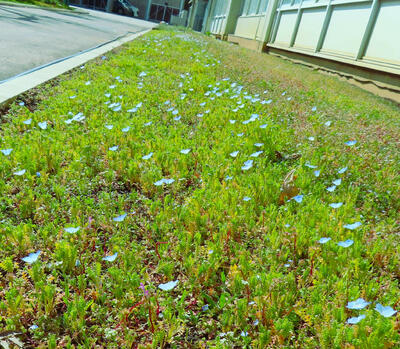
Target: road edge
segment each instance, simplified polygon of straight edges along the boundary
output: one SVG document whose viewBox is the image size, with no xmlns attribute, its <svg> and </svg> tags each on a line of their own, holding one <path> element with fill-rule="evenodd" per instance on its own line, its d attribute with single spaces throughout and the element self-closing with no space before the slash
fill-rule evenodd
<svg viewBox="0 0 400 349">
<path fill-rule="evenodd" d="M 4 1 L 0 1 L 0 6 L 22 7 L 27 8 L 35 8 L 39 9 L 52 11 L 73 14 L 88 14 L 88 12 L 79 8 L 73 7 L 71 5 L 69 9 L 65 8 L 49 7 L 25 3 L 20 3 Z"/>
<path fill-rule="evenodd" d="M 116 40 L 111 41 L 100 46 L 87 50 L 82 53 L 53 64 L 50 64 L 42 68 L 17 77 L 0 84 L 0 105 L 7 104 L 21 94 L 46 82 L 68 71 L 84 64 L 91 60 L 96 58 L 105 53 L 110 51 L 151 31 L 154 28 L 150 28 L 139 32 L 127 35 Z"/>
</svg>

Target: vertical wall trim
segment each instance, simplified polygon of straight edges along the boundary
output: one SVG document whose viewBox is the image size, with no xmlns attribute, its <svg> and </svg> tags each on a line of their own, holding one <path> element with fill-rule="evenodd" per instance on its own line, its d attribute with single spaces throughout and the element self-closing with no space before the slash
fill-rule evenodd
<svg viewBox="0 0 400 349">
<path fill-rule="evenodd" d="M 326 36 L 332 13 L 332 9 L 331 0 L 329 0 L 329 2 L 326 9 L 325 16 L 321 31 L 315 50 L 316 53 L 320 51 L 321 49 Z"/>
<path fill-rule="evenodd" d="M 356 56 L 356 60 L 360 59 L 364 56 L 369 42 L 376 22 L 377 16 L 379 12 L 380 6 L 379 0 L 373 0 L 372 4 L 371 9 L 369 20 L 366 27 L 358 52 Z"/>
<path fill-rule="evenodd" d="M 301 0 L 299 6 L 297 14 L 296 21 L 294 27 L 289 44 L 289 47 L 292 47 L 294 44 L 298 31 L 302 14 L 302 9 L 301 9 L 303 2 L 303 0 Z"/>
</svg>

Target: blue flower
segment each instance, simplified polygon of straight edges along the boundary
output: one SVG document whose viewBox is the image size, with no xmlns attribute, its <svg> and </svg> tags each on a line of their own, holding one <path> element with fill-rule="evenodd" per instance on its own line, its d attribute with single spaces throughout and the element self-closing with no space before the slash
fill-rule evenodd
<svg viewBox="0 0 400 349">
<path fill-rule="evenodd" d="M 324 244 L 330 241 L 332 239 L 329 237 L 323 237 L 319 239 L 318 243 L 323 244 Z"/>
<path fill-rule="evenodd" d="M 125 219 L 127 215 L 126 213 L 125 213 L 117 217 L 115 217 L 114 216 L 113 221 L 118 222 L 123 222 Z"/>
<path fill-rule="evenodd" d="M 181 154 L 185 154 L 185 155 L 189 153 L 191 150 L 190 148 L 186 149 L 182 149 L 180 152 Z"/>
<path fill-rule="evenodd" d="M 113 151 L 117 151 L 119 147 L 120 146 L 112 146 L 114 147 L 110 147 L 109 150 L 115 152 Z"/>
<path fill-rule="evenodd" d="M 152 152 L 142 157 L 143 160 L 148 160 L 152 157 L 153 153 Z"/>
<path fill-rule="evenodd" d="M 344 143 L 348 146 L 352 146 L 356 144 L 358 142 L 355 140 L 351 140 L 353 141 L 348 141 Z"/>
<path fill-rule="evenodd" d="M 352 317 L 347 320 L 346 322 L 349 324 L 357 324 L 366 317 L 365 315 L 361 315 L 357 317 Z"/>
<path fill-rule="evenodd" d="M 243 199 L 243 201 L 247 201 L 246 202 L 251 200 L 251 198 L 247 196 L 246 195 Z"/>
<path fill-rule="evenodd" d="M 306 161 L 305 166 L 311 169 L 315 169 L 319 166 L 311 165 L 308 161 L 307 163 Z"/>
<path fill-rule="evenodd" d="M 341 184 L 342 180 L 343 179 L 338 178 L 340 179 L 337 179 L 331 182 L 335 185 L 338 186 Z"/>
<path fill-rule="evenodd" d="M 332 186 L 331 186 L 325 189 L 328 190 L 326 191 L 333 192 L 336 188 L 336 186 L 334 185 Z"/>
<path fill-rule="evenodd" d="M 267 128 L 268 124 L 264 124 L 259 127 L 262 129 L 263 129 Z"/>
<path fill-rule="evenodd" d="M 337 203 L 333 203 L 329 204 L 329 206 L 336 209 L 341 207 L 343 204 L 344 203 L 341 202 Z"/>
<path fill-rule="evenodd" d="M 347 171 L 348 168 L 347 167 L 343 167 L 345 168 L 341 168 L 340 171 L 339 169 L 337 173 L 340 174 L 342 174 Z"/>
<path fill-rule="evenodd" d="M 9 149 L 4 149 L 0 150 L 5 156 L 9 156 L 11 153 L 13 149 L 11 148 Z"/>
<path fill-rule="evenodd" d="M 252 157 L 257 157 L 263 153 L 263 151 L 259 151 L 254 153 L 253 153 L 249 156 Z"/>
<path fill-rule="evenodd" d="M 45 121 L 43 122 L 39 122 L 38 125 L 42 130 L 46 130 L 47 128 L 47 122 Z"/>
<path fill-rule="evenodd" d="M 254 146 L 257 147 L 261 147 L 265 144 L 263 143 L 255 143 Z"/>
<path fill-rule="evenodd" d="M 203 306 L 202 307 L 202 311 L 207 311 L 209 309 L 209 305 L 207 304 Z"/>
<path fill-rule="evenodd" d="M 164 291 L 169 291 L 175 288 L 179 282 L 179 280 L 174 280 L 176 281 L 171 281 L 164 284 L 161 284 L 157 287 Z"/>
<path fill-rule="evenodd" d="M 22 122 L 26 125 L 30 125 L 32 121 L 31 117 L 30 119 L 28 119 Z"/>
<path fill-rule="evenodd" d="M 19 176 L 21 176 L 25 174 L 26 170 L 24 169 L 19 171 L 14 172 L 14 175 Z"/>
<path fill-rule="evenodd" d="M 331 121 L 327 121 L 327 123 L 326 121 L 324 125 L 327 127 L 329 127 L 330 126 L 332 122 Z"/>
<path fill-rule="evenodd" d="M 315 105 L 312 109 L 313 113 L 314 112 L 318 109 L 317 108 Z"/>
<path fill-rule="evenodd" d="M 102 260 L 106 261 L 111 262 L 115 261 L 116 257 L 117 259 L 118 253 L 115 253 L 114 255 L 103 257 Z"/>
<path fill-rule="evenodd" d="M 113 125 L 105 125 L 105 126 L 108 130 L 112 130 L 113 129 Z"/>
<path fill-rule="evenodd" d="M 383 316 L 387 318 L 392 316 L 398 311 L 396 311 L 390 306 L 384 306 L 379 303 L 377 304 L 376 305 L 375 310 L 381 314 Z"/>
<path fill-rule="evenodd" d="M 235 124 L 236 120 L 231 120 L 230 118 L 229 122 L 232 124 Z"/>
<path fill-rule="evenodd" d="M 246 171 L 253 167 L 253 160 L 247 160 L 241 168 L 242 170 Z"/>
<path fill-rule="evenodd" d="M 130 127 L 128 126 L 124 128 L 121 130 L 121 131 L 125 133 L 129 131 L 130 129 Z"/>
<path fill-rule="evenodd" d="M 338 246 L 345 248 L 347 248 L 351 246 L 352 244 L 353 246 L 354 241 L 350 239 L 349 239 L 345 241 L 340 241 L 338 244 Z"/>
<path fill-rule="evenodd" d="M 176 180 L 172 179 L 166 179 L 164 178 L 154 183 L 154 185 L 159 186 L 163 185 L 164 184 L 171 184 Z"/>
<path fill-rule="evenodd" d="M 234 158 L 237 157 L 238 153 L 239 155 L 239 151 L 235 151 L 229 154 L 229 155 Z"/>
<path fill-rule="evenodd" d="M 320 175 L 320 170 L 316 170 L 313 172 L 315 177 L 319 177 Z"/>
<path fill-rule="evenodd" d="M 296 195 L 298 196 L 294 196 L 292 199 L 296 201 L 297 203 L 301 203 L 303 199 L 303 195 Z"/>
<path fill-rule="evenodd" d="M 354 222 L 356 223 L 344 225 L 344 228 L 351 230 L 353 230 L 361 226 L 363 224 L 360 222 Z"/>
<path fill-rule="evenodd" d="M 35 252 L 36 253 L 31 253 L 27 256 L 22 258 L 22 261 L 27 262 L 25 263 L 31 264 L 37 261 L 38 258 L 41 253 L 40 249 L 39 251 Z"/>
<path fill-rule="evenodd" d="M 66 228 L 63 229 L 68 233 L 71 234 L 77 233 L 80 229 L 80 227 L 68 227 Z"/>
<path fill-rule="evenodd" d="M 360 310 L 364 308 L 370 304 L 370 302 L 368 302 L 361 298 L 358 298 L 357 300 L 350 302 L 349 301 L 346 307 L 349 309 L 356 310 Z"/>
</svg>

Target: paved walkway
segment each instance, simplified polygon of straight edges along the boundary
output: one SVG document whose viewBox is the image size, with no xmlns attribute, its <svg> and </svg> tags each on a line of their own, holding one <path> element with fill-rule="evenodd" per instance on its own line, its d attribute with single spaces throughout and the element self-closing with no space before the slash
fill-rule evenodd
<svg viewBox="0 0 400 349">
<path fill-rule="evenodd" d="M 78 13 L 62 11 L 52 11 L 39 8 L 16 7 L 0 5 L 0 81 L 4 80 L 31 69 L 93 47 L 129 33 L 134 33 L 154 27 L 154 23 L 117 15 L 85 9 L 85 13 Z"/>
</svg>

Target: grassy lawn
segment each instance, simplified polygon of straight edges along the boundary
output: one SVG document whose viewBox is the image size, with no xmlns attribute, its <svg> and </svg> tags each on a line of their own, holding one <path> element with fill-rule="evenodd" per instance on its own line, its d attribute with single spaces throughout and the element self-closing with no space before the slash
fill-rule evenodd
<svg viewBox="0 0 400 349">
<path fill-rule="evenodd" d="M 66 5 L 65 5 L 63 0 L 6 0 L 1 2 L 5 3 L 9 2 L 12 3 L 16 3 L 33 5 L 42 7 L 61 8 L 67 9 L 70 7 Z"/>
<path fill-rule="evenodd" d="M 0 252 L 0 341 L 19 340 L 28 347 L 57 348 L 399 348 L 399 316 L 377 304 L 400 309 L 399 229 L 400 113 L 397 106 L 333 78 L 264 54 L 260 54 L 190 32 L 176 31 L 163 27 L 21 98 L 0 118 Z"/>
</svg>

